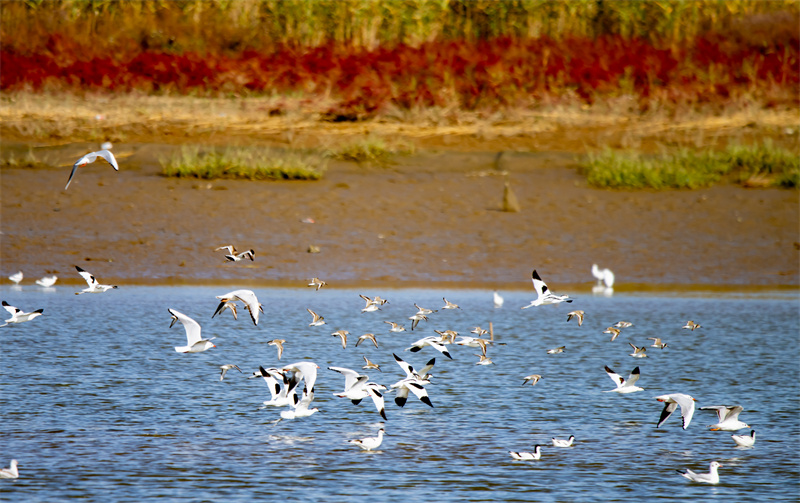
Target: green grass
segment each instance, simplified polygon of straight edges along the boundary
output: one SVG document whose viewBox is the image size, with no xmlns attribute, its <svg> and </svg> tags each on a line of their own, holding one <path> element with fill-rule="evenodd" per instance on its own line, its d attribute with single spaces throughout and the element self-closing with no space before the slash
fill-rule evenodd
<svg viewBox="0 0 800 503">
<path fill-rule="evenodd" d="M 750 187 L 762 187 L 771 186 L 793 188 L 800 188 L 800 158 L 797 154 L 765 142 L 755 146 L 732 146 L 721 152 L 709 151 L 696 152 L 684 149 L 675 153 L 656 156 L 650 156 L 634 152 L 620 152 L 607 150 L 599 154 L 590 155 L 579 166 L 579 172 L 585 176 L 589 185 L 597 188 L 658 189 L 693 189 L 707 187 L 725 180 L 729 180 Z"/>
<path fill-rule="evenodd" d="M 49 167 L 55 164 L 49 160 L 49 156 L 45 156 L 45 158 L 41 158 L 34 154 L 33 149 L 29 148 L 28 152 L 23 156 L 19 158 L 15 157 L 13 153 L 10 153 L 9 156 L 0 163 L 0 166 L 7 168 L 23 168 L 32 169 Z"/>
<path fill-rule="evenodd" d="M 327 151 L 326 156 L 342 161 L 348 161 L 360 163 L 367 163 L 381 165 L 389 164 L 395 155 L 404 155 L 411 154 L 415 151 L 412 146 L 402 145 L 390 146 L 383 139 L 375 137 L 367 137 L 360 140 L 343 144 L 336 148 Z"/>
<path fill-rule="evenodd" d="M 325 162 L 317 156 L 297 154 L 293 153 L 289 154 L 265 148 L 229 148 L 220 152 L 214 149 L 203 151 L 196 147 L 183 147 L 180 151 L 161 161 L 163 175 L 169 177 L 185 177 L 205 179 L 289 180 L 318 180 L 325 170 Z"/>
</svg>

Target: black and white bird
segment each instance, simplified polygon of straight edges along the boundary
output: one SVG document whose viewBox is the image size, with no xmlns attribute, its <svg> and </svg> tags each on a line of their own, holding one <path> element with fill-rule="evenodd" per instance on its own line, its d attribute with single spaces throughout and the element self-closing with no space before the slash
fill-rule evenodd
<svg viewBox="0 0 800 503">
<path fill-rule="evenodd" d="M 533 452 L 521 452 L 509 451 L 510 456 L 514 459 L 522 461 L 537 460 L 541 458 L 541 445 L 535 445 Z"/>
<path fill-rule="evenodd" d="M 376 449 L 381 445 L 385 431 L 384 427 L 378 431 L 378 435 L 374 437 L 367 437 L 359 439 L 352 439 L 347 442 L 354 444 L 358 446 L 362 449 L 368 451 Z"/>
<path fill-rule="evenodd" d="M 402 379 L 389 387 L 396 390 L 395 403 L 402 408 L 406 403 L 409 392 L 410 391 L 425 404 L 434 407 L 424 386 L 430 383 L 430 376 L 428 372 L 435 365 L 435 359 L 431 359 L 420 371 L 419 373 L 415 371 L 411 365 L 404 361 L 395 354 L 393 354 L 396 361 L 406 373 L 406 378 Z"/>
<path fill-rule="evenodd" d="M 11 318 L 5 320 L 5 323 L 0 327 L 8 325 L 21 323 L 29 321 L 43 314 L 43 309 L 39 309 L 27 313 L 14 306 L 12 306 L 5 301 L 2 301 L 2 307 L 11 314 Z"/>
<path fill-rule="evenodd" d="M 228 370 L 235 369 L 242 373 L 242 371 L 237 365 L 233 364 L 228 364 L 220 366 L 221 372 L 219 380 L 222 381 L 224 378 Z"/>
<path fill-rule="evenodd" d="M 167 309 L 173 318 L 170 326 L 171 328 L 176 321 L 180 321 L 184 327 L 186 332 L 187 342 L 187 346 L 176 346 L 175 351 L 181 353 L 192 353 L 203 352 L 216 346 L 210 341 L 213 339 L 202 339 L 201 334 L 201 326 L 195 320 L 188 316 L 173 309 Z"/>
<path fill-rule="evenodd" d="M 533 288 L 537 294 L 537 298 L 528 305 L 521 308 L 524 309 L 543 305 L 556 304 L 563 302 L 571 303 L 573 299 L 569 299 L 568 295 L 558 295 L 552 292 L 538 274 L 536 270 L 533 270 L 532 277 Z"/>
<path fill-rule="evenodd" d="M 119 286 L 111 285 L 106 285 L 100 284 L 92 274 L 86 271 L 79 266 L 75 266 L 77 271 L 84 279 L 87 282 L 88 286 L 87 288 L 79 292 L 75 292 L 76 296 L 83 293 L 101 293 L 105 292 L 110 289 L 117 289 Z"/>
<path fill-rule="evenodd" d="M 368 376 L 361 374 L 354 370 L 342 367 L 328 367 L 328 369 L 342 374 L 345 378 L 345 384 L 343 392 L 333 393 L 334 396 L 351 400 L 356 405 L 360 403 L 364 398 L 368 397 L 372 398 L 374 404 L 381 417 L 386 420 L 385 408 L 383 395 L 379 391 L 386 390 L 385 386 L 372 382 L 368 382 Z"/>
<path fill-rule="evenodd" d="M 640 377 L 640 371 L 638 366 L 633 369 L 630 374 L 628 379 L 626 380 L 607 366 L 605 366 L 605 370 L 609 376 L 616 385 L 616 388 L 612 390 L 608 390 L 607 392 L 615 392 L 625 394 L 639 391 L 643 391 L 643 388 L 634 385 Z"/>
<path fill-rule="evenodd" d="M 689 469 L 684 471 L 676 470 L 679 474 L 693 482 L 712 484 L 718 484 L 720 480 L 718 472 L 718 468 L 724 466 L 716 461 L 712 461 L 710 464 L 710 473 L 696 473 Z"/>
<path fill-rule="evenodd" d="M 695 410 L 695 399 L 689 395 L 676 393 L 654 397 L 655 399 L 666 404 L 665 405 L 656 427 L 660 427 L 672 414 L 676 410 L 679 405 L 681 409 L 682 425 L 684 430 L 688 427 L 690 423 Z"/>
<path fill-rule="evenodd" d="M 120 169 L 113 154 L 108 150 L 99 150 L 101 151 L 92 152 L 85 155 L 76 161 L 73 166 L 70 176 L 64 190 L 67 190 L 78 168 L 94 162 L 100 157 L 104 159 L 117 171 Z"/>
<path fill-rule="evenodd" d="M 731 435 L 731 437 L 734 441 L 739 447 L 752 447 L 755 442 L 756 434 L 755 430 L 751 430 L 750 435 Z"/>
<path fill-rule="evenodd" d="M 240 301 L 244 303 L 245 307 L 249 312 L 254 325 L 258 326 L 259 316 L 259 312 L 263 313 L 263 309 L 256 296 L 252 290 L 240 289 L 215 297 L 221 301 L 216 310 L 212 316 L 212 318 L 221 313 L 226 307 L 231 307 L 227 305 L 236 301 Z"/>
</svg>

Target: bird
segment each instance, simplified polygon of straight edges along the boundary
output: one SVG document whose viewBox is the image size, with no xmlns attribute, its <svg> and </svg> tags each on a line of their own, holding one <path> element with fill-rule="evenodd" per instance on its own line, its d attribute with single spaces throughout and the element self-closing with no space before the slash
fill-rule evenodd
<svg viewBox="0 0 800 503">
<path fill-rule="evenodd" d="M 2 307 L 11 314 L 11 318 L 5 320 L 5 324 L 0 326 L 5 326 L 11 324 L 15 324 L 30 321 L 43 314 L 43 309 L 40 309 L 27 313 L 13 306 L 9 305 L 6 301 L 2 301 Z"/>
<path fill-rule="evenodd" d="M 17 273 L 13 274 L 8 277 L 9 280 L 16 284 L 19 284 L 22 280 L 24 276 L 22 271 L 18 271 Z"/>
<path fill-rule="evenodd" d="M 660 338 L 650 337 L 649 340 L 653 340 L 654 341 L 652 345 L 649 347 L 656 347 L 662 349 L 666 348 L 669 345 L 666 343 L 662 343 L 661 339 Z"/>
<path fill-rule="evenodd" d="M 503 305 L 504 301 L 503 297 L 499 295 L 499 293 L 495 290 L 493 293 L 493 300 L 494 308 L 501 308 Z"/>
<path fill-rule="evenodd" d="M 524 380 L 522 384 L 523 386 L 528 383 L 530 382 L 531 386 L 535 386 L 543 376 L 537 374 L 533 374 L 524 377 Z"/>
<path fill-rule="evenodd" d="M 326 285 L 328 283 L 316 277 L 309 279 L 310 283 L 306 286 L 313 287 L 315 287 L 315 291 L 318 291 L 321 287 Z"/>
<path fill-rule="evenodd" d="M 359 295 L 366 303 L 365 307 L 361 311 L 362 313 L 367 312 L 373 312 L 379 310 L 381 304 L 366 296 L 359 294 Z"/>
<path fill-rule="evenodd" d="M 254 261 L 255 251 L 251 249 L 240 253 L 233 254 L 229 254 L 225 255 L 226 261 L 231 262 L 237 262 L 248 258 L 252 261 Z"/>
<path fill-rule="evenodd" d="M 0 478 L 5 479 L 15 479 L 19 477 L 18 467 L 18 463 L 16 459 L 12 459 L 10 463 L 10 468 L 4 468 L 0 469 Z"/>
<path fill-rule="evenodd" d="M 597 284 L 603 284 L 607 288 L 612 288 L 614 283 L 615 279 L 614 273 L 608 268 L 600 269 L 596 264 L 592 264 L 592 274 L 597 280 Z"/>
<path fill-rule="evenodd" d="M 328 369 L 339 373 L 345 376 L 345 384 L 344 391 L 337 393 L 333 393 L 334 396 L 351 400 L 355 405 L 368 396 L 371 397 L 376 408 L 385 421 L 386 419 L 384 399 L 379 390 L 386 390 L 385 386 L 374 383 L 368 382 L 368 376 L 363 375 L 352 369 L 340 367 L 328 367 Z"/>
<path fill-rule="evenodd" d="M 313 389 L 307 392 L 304 392 L 302 398 L 297 403 L 293 404 L 293 410 L 285 410 L 280 412 L 281 419 L 293 419 L 305 417 L 309 417 L 320 410 L 317 408 L 310 408 L 310 405 L 314 397 Z"/>
<path fill-rule="evenodd" d="M 743 447 L 751 447 L 754 445 L 756 436 L 755 434 L 755 430 L 751 430 L 750 435 L 731 435 L 731 437 L 738 446 Z"/>
<path fill-rule="evenodd" d="M 509 451 L 510 456 L 514 459 L 523 461 L 534 460 L 539 460 L 541 456 L 541 445 L 534 445 L 534 452 L 519 452 Z"/>
<path fill-rule="evenodd" d="M 358 446 L 364 450 L 370 451 L 377 448 L 381 445 L 385 432 L 385 428 L 380 428 L 376 437 L 367 437 L 359 439 L 352 439 L 347 442 Z"/>
<path fill-rule="evenodd" d="M 609 376 L 616 385 L 616 389 L 608 390 L 608 392 L 615 392 L 625 394 L 639 391 L 643 391 L 643 388 L 634 385 L 640 376 L 640 371 L 638 366 L 633 369 L 630 374 L 628 379 L 626 380 L 612 370 L 608 366 L 604 366 L 605 370 Z"/>
<path fill-rule="evenodd" d="M 478 337 L 489 333 L 489 331 L 482 328 L 478 326 L 474 326 L 470 332 L 478 335 Z"/>
<path fill-rule="evenodd" d="M 441 344 L 438 337 L 433 336 L 429 336 L 423 338 L 416 341 L 408 348 L 406 348 L 406 351 L 417 352 L 426 346 L 430 346 L 437 350 L 450 359 L 452 359 L 452 357 L 447 349 L 445 345 Z"/>
<path fill-rule="evenodd" d="M 485 356 L 487 345 L 492 344 L 492 341 L 485 339 L 474 337 L 468 337 L 462 336 L 454 342 L 456 344 L 469 347 L 477 347 L 481 348 L 483 356 L 484 354 Z"/>
<path fill-rule="evenodd" d="M 557 295 L 550 291 L 545 283 L 540 277 L 535 269 L 532 271 L 532 279 L 533 287 L 537 295 L 537 299 L 533 300 L 529 305 L 521 307 L 523 309 L 542 305 L 555 304 L 563 302 L 571 303 L 573 299 L 569 299 L 567 295 Z"/>
<path fill-rule="evenodd" d="M 584 318 L 584 314 L 585 314 L 583 310 L 574 310 L 567 314 L 567 322 L 569 322 L 575 316 L 578 321 L 579 326 L 582 326 L 582 323 Z"/>
<path fill-rule="evenodd" d="M 665 405 L 658 422 L 656 428 L 660 427 L 672 414 L 676 410 L 679 405 L 681 409 L 682 425 L 684 430 L 689 427 L 695 408 L 695 399 L 689 395 L 677 393 L 672 394 L 662 395 L 655 397 L 655 399 L 666 404 Z"/>
<path fill-rule="evenodd" d="M 693 482 L 713 484 L 718 484 L 720 480 L 718 472 L 718 468 L 722 467 L 724 466 L 716 461 L 712 461 L 710 464 L 710 473 L 696 473 L 689 469 L 684 471 L 676 470 L 679 474 Z"/>
<path fill-rule="evenodd" d="M 235 303 L 230 302 L 225 302 L 220 311 L 220 313 L 223 311 L 226 309 L 230 310 L 232 313 L 234 320 L 238 320 L 237 308 Z M 219 314 L 219 313 L 215 313 L 215 314 Z"/>
<path fill-rule="evenodd" d="M 618 337 L 621 332 L 621 330 L 612 326 L 607 328 L 602 332 L 607 334 L 611 334 L 612 336 L 610 340 L 613 341 Z"/>
<path fill-rule="evenodd" d="M 320 326 L 324 324 L 325 324 L 324 317 L 321 316 L 316 313 L 310 309 L 307 308 L 307 311 L 312 315 L 313 319 L 309 326 Z"/>
<path fill-rule="evenodd" d="M 632 323 L 628 321 L 619 321 L 613 325 L 614 327 L 619 328 L 627 328 L 633 326 L 633 323 Z"/>
<path fill-rule="evenodd" d="M 245 307 L 249 312 L 254 325 L 258 326 L 259 317 L 259 313 L 263 311 L 262 305 L 259 303 L 255 294 L 252 290 L 240 289 L 215 297 L 221 301 L 216 310 L 212 316 L 212 318 L 223 311 L 226 307 L 226 304 L 236 301 L 240 301 L 244 303 Z"/>
<path fill-rule="evenodd" d="M 571 447 L 573 444 L 575 439 L 574 435 L 571 435 L 567 440 L 552 438 L 552 442 L 555 447 Z"/>
<path fill-rule="evenodd" d="M 710 426 L 709 429 L 713 431 L 737 431 L 744 428 L 749 428 L 750 426 L 738 419 L 739 414 L 743 411 L 743 407 L 739 405 L 733 406 L 709 406 L 701 407 L 700 410 L 715 410 L 718 416 L 718 423 Z"/>
<path fill-rule="evenodd" d="M 443 297 L 443 302 L 444 300 L 445 304 L 441 309 L 461 309 L 458 305 L 446 300 L 447 299 Z"/>
<path fill-rule="evenodd" d="M 696 323 L 690 320 L 686 322 L 686 324 L 681 328 L 687 329 L 691 329 L 689 330 L 693 331 L 698 328 L 701 328 L 701 325 Z"/>
<path fill-rule="evenodd" d="M 172 315 L 173 319 L 170 328 L 176 320 L 181 322 L 185 328 L 187 339 L 187 346 L 176 346 L 175 351 L 181 353 L 195 353 L 205 351 L 216 346 L 211 341 L 211 339 L 201 339 L 201 326 L 195 320 L 171 308 L 167 311 Z"/>
<path fill-rule="evenodd" d="M 397 333 L 405 331 L 405 327 L 397 323 L 389 321 L 384 321 L 384 323 L 391 325 L 390 332 L 397 332 Z"/>
<path fill-rule="evenodd" d="M 78 159 L 74 164 L 67 183 L 64 190 L 67 190 L 75 174 L 78 167 L 81 167 L 94 162 L 100 157 L 104 159 L 117 171 L 120 169 L 113 154 L 108 150 L 99 150 L 101 151 L 91 152 Z"/>
<path fill-rule="evenodd" d="M 475 356 L 479 356 L 480 360 L 475 364 L 477 365 L 486 365 L 493 364 L 494 362 L 484 354 L 475 354 Z"/>
<path fill-rule="evenodd" d="M 377 343 L 375 335 L 372 333 L 367 333 L 360 336 L 359 337 L 357 342 L 356 343 L 356 348 L 362 342 L 369 340 L 370 341 L 374 344 L 377 349 L 378 347 L 378 343 Z"/>
<path fill-rule="evenodd" d="M 455 337 L 458 336 L 458 332 L 451 330 L 446 330 L 442 331 L 438 330 L 434 330 L 440 337 L 440 343 L 445 344 L 455 343 Z M 466 339 L 463 336 L 462 339 Z"/>
<path fill-rule="evenodd" d="M 220 366 L 221 372 L 219 380 L 222 381 L 224 378 L 228 370 L 235 369 L 242 373 L 242 371 L 237 365 L 233 364 L 228 364 Z"/>
<path fill-rule="evenodd" d="M 254 373 L 250 378 L 261 377 L 266 381 L 272 399 L 263 402 L 263 408 L 270 406 L 283 407 L 293 404 L 297 399 L 296 395 L 294 391 L 299 382 L 299 379 L 292 380 L 282 371 L 276 368 L 263 369 L 260 365 L 259 372 Z"/>
<path fill-rule="evenodd" d="M 278 355 L 278 359 L 280 359 L 282 355 L 284 349 L 283 345 L 286 341 L 283 339 L 274 339 L 267 342 L 268 345 L 272 345 L 276 346 Z"/>
<path fill-rule="evenodd" d="M 433 405 L 424 386 L 430 383 L 430 376 L 428 372 L 435 364 L 435 358 L 428 361 L 425 367 L 422 368 L 419 373 L 415 371 L 413 367 L 393 353 L 393 355 L 396 361 L 406 373 L 407 376 L 389 387 L 396 390 L 395 403 L 402 408 L 406 403 L 409 391 L 413 392 L 422 402 L 433 408 Z"/>
<path fill-rule="evenodd" d="M 566 347 L 564 346 L 560 346 L 562 347 L 559 347 L 547 350 L 547 354 L 556 354 L 564 352 L 564 351 Z"/>
<path fill-rule="evenodd" d="M 46 276 L 39 279 L 35 281 L 36 284 L 43 287 L 48 288 L 53 286 L 57 281 L 58 277 L 54 275 L 52 276 Z"/>
<path fill-rule="evenodd" d="M 78 266 L 75 266 L 77 271 L 84 279 L 87 282 L 88 286 L 87 288 L 79 292 L 75 292 L 76 296 L 83 293 L 101 293 L 105 292 L 110 289 L 117 289 L 119 286 L 111 285 L 106 285 L 100 284 L 92 274 L 86 271 Z"/>
<path fill-rule="evenodd" d="M 633 348 L 634 352 L 629 355 L 630 356 L 637 358 L 642 358 L 647 357 L 646 352 L 646 347 L 642 346 L 643 347 L 638 347 L 634 345 L 631 343 L 628 344 Z"/>
<path fill-rule="evenodd" d="M 281 369 L 284 374 L 288 372 L 293 372 L 294 374 L 292 381 L 296 382 L 302 379 L 305 381 L 305 389 L 309 391 L 313 392 L 319 366 L 315 363 L 311 361 L 299 361 L 285 366 Z"/>
<path fill-rule="evenodd" d="M 426 315 L 417 313 L 407 319 L 412 320 L 411 330 L 412 328 L 412 332 L 420 321 L 423 320 L 427 321 L 428 319 Z"/>
<path fill-rule="evenodd" d="M 239 253 L 239 251 L 232 245 L 225 245 L 217 248 L 213 251 L 218 251 L 223 250 L 227 251 L 227 254 L 231 255 L 235 255 Z"/>
<path fill-rule="evenodd" d="M 364 369 L 376 369 L 382 372 L 379 365 L 372 362 L 365 356 L 363 356 L 364 362 L 365 360 L 365 365 L 361 367 Z"/>
<path fill-rule="evenodd" d="M 417 314 L 426 315 L 426 316 L 436 312 L 438 312 L 438 310 L 433 310 L 421 307 L 418 304 L 414 303 L 414 305 L 418 310 Z"/>
</svg>

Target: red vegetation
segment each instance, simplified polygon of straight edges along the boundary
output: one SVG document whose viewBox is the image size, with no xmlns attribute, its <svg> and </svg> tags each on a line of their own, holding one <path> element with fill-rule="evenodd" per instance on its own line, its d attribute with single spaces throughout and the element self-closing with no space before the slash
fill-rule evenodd
<svg viewBox="0 0 800 503">
<path fill-rule="evenodd" d="M 235 55 L 185 53 L 181 54 L 147 50 L 111 56 L 79 48 L 54 34 L 44 50 L 24 54 L 8 48 L 1 49 L 0 90 L 126 91 L 208 94 L 229 93 L 277 93 L 300 92 L 307 96 L 328 95 L 338 103 L 328 114 L 334 121 L 371 117 L 389 104 L 402 108 L 452 105 L 472 109 L 535 105 L 542 100 L 574 95 L 587 102 L 628 93 L 636 95 L 644 106 L 650 97 L 680 102 L 723 102 L 745 93 L 756 99 L 775 89 L 783 89 L 796 105 L 800 79 L 798 41 L 765 49 L 717 36 L 697 39 L 681 48 L 660 49 L 642 40 L 608 36 L 592 39 L 570 38 L 558 41 L 546 38 L 524 39 L 503 37 L 475 43 L 452 41 L 429 42 L 419 47 L 401 46 L 370 51 L 332 46 L 309 48 L 282 48 L 269 53 L 245 51 Z"/>
</svg>

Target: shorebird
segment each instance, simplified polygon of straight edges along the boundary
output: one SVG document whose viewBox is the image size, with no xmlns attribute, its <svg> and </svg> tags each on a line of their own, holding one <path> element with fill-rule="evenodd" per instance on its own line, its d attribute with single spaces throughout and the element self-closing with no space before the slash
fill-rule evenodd
<svg viewBox="0 0 800 503">
<path fill-rule="evenodd" d="M 76 161 L 73 166 L 70 176 L 64 190 L 67 190 L 78 168 L 94 162 L 100 157 L 104 159 L 117 171 L 120 169 L 113 154 L 108 150 L 99 150 L 101 151 L 92 152 L 85 155 Z"/>
<path fill-rule="evenodd" d="M 571 447 L 573 444 L 575 438 L 572 434 L 567 440 L 552 438 L 552 442 L 555 447 Z"/>
<path fill-rule="evenodd" d="M 709 429 L 713 431 L 737 431 L 744 428 L 749 428 L 750 426 L 738 419 L 739 414 L 743 411 L 743 407 L 739 405 L 733 406 L 709 406 L 701 407 L 700 410 L 715 410 L 718 417 L 718 423 L 710 426 Z"/>
<path fill-rule="evenodd" d="M 268 345 L 272 345 L 276 346 L 277 349 L 278 359 L 280 359 L 282 355 L 284 349 L 283 345 L 286 341 L 283 339 L 274 339 L 267 342 Z"/>
<path fill-rule="evenodd" d="M 584 314 L 585 314 L 583 310 L 575 310 L 567 314 L 567 322 L 569 322 L 574 316 L 578 321 L 579 326 L 582 326 L 582 323 L 584 318 Z"/>
<path fill-rule="evenodd" d="M 220 310 L 220 314 L 222 312 L 227 309 L 231 311 L 233 316 L 234 320 L 238 320 L 237 308 L 235 304 L 231 302 L 226 302 L 222 307 L 221 312 Z M 215 313 L 215 314 L 219 314 L 219 313 Z"/>
<path fill-rule="evenodd" d="M 385 431 L 384 427 L 379 429 L 377 437 L 367 437 L 359 439 L 352 439 L 347 442 L 354 444 L 358 446 L 364 450 L 370 451 L 377 448 L 381 445 Z"/>
<path fill-rule="evenodd" d="M 263 311 L 262 305 L 259 303 L 255 294 L 252 290 L 240 289 L 215 297 L 221 301 L 212 317 L 212 318 L 223 311 L 226 307 L 226 304 L 236 301 L 240 301 L 244 303 L 245 307 L 249 312 L 254 325 L 258 326 L 259 317 L 259 313 Z"/>
<path fill-rule="evenodd" d="M 15 479 L 19 477 L 18 467 L 18 463 L 16 459 L 12 459 L 10 463 L 10 468 L 4 468 L 0 469 L 0 478 L 5 479 Z"/>
<path fill-rule="evenodd" d="M 625 394 L 639 391 L 643 391 L 643 388 L 634 385 L 638 380 L 640 376 L 640 371 L 638 366 L 633 369 L 630 374 L 628 379 L 626 380 L 612 370 L 608 366 L 604 366 L 605 370 L 609 376 L 616 385 L 616 389 L 606 391 L 609 392 L 615 392 Z"/>
<path fill-rule="evenodd" d="M 13 274 L 8 277 L 9 280 L 16 284 L 19 284 L 22 280 L 24 276 L 22 271 L 18 271 L 17 273 Z"/>
<path fill-rule="evenodd" d="M 701 328 L 701 325 L 690 320 L 686 322 L 686 324 L 681 328 L 687 329 L 691 329 L 689 330 L 693 331 L 697 328 Z"/>
<path fill-rule="evenodd" d="M 633 323 L 626 321 L 619 321 L 613 325 L 614 327 L 619 328 L 625 328 L 633 326 Z"/>
<path fill-rule="evenodd" d="M 642 358 L 647 357 L 646 352 L 646 347 L 642 346 L 643 347 L 638 347 L 634 345 L 631 343 L 628 344 L 633 348 L 634 352 L 629 355 L 630 356 L 637 358 Z"/>
<path fill-rule="evenodd" d="M 430 346 L 437 350 L 450 359 L 452 359 L 452 357 L 447 349 L 445 345 L 441 344 L 438 337 L 433 336 L 429 336 L 423 338 L 416 341 L 408 348 L 406 348 L 406 351 L 410 351 L 415 353 L 419 351 L 426 346 Z"/>
<path fill-rule="evenodd" d="M 555 304 L 563 302 L 571 303 L 573 299 L 569 299 L 567 295 L 557 295 L 550 291 L 544 281 L 540 277 L 535 269 L 532 271 L 532 279 L 533 287 L 537 295 L 537 299 L 533 300 L 529 305 L 521 307 L 523 309 L 542 305 Z"/>
<path fill-rule="evenodd" d="M 458 337 L 458 332 L 451 330 L 446 330 L 442 331 L 438 330 L 434 330 L 435 333 L 439 334 L 440 338 L 440 344 L 450 344 L 455 342 L 456 335 Z"/>
<path fill-rule="evenodd" d="M 27 322 L 43 314 L 43 309 L 40 309 L 27 313 L 13 306 L 9 305 L 6 301 L 2 301 L 2 307 L 11 314 L 11 318 L 5 320 L 5 324 L 0 326 L 0 327 L 12 324 Z"/>
<path fill-rule="evenodd" d="M 309 326 L 320 326 L 324 324 L 325 324 L 324 317 L 321 316 L 316 313 L 310 309 L 307 308 L 307 311 L 312 315 L 313 319 Z"/>
<path fill-rule="evenodd" d="M 477 365 L 486 365 L 493 364 L 493 361 L 484 354 L 475 354 L 475 356 L 479 356 L 480 360 L 475 364 Z"/>
<path fill-rule="evenodd" d="M 174 351 L 182 353 L 195 353 L 205 351 L 216 346 L 211 341 L 213 339 L 201 339 L 201 326 L 193 319 L 188 316 L 173 309 L 167 309 L 173 318 L 170 328 L 176 320 L 181 322 L 185 328 L 187 339 L 187 346 L 176 346 Z"/>
<path fill-rule="evenodd" d="M 313 287 L 315 287 L 315 291 L 318 291 L 321 287 L 326 285 L 327 283 L 324 281 L 316 277 L 309 279 L 310 283 L 306 286 Z"/>
<path fill-rule="evenodd" d="M 498 291 L 494 291 L 493 294 L 493 300 L 494 308 L 501 308 L 503 305 L 504 301 L 503 297 L 499 295 Z"/>
<path fill-rule="evenodd" d="M 413 392 L 424 404 L 434 407 L 424 386 L 430 383 L 430 376 L 428 372 L 435 365 L 435 358 L 428 361 L 428 363 L 417 373 L 410 364 L 404 361 L 395 354 L 393 354 L 396 361 L 406 373 L 406 378 L 402 379 L 389 387 L 396 390 L 395 403 L 402 408 L 406 403 L 409 391 Z"/>
<path fill-rule="evenodd" d="M 489 331 L 482 328 L 478 326 L 474 326 L 470 332 L 471 333 L 477 334 L 478 337 L 489 333 Z"/>
<path fill-rule="evenodd" d="M 297 399 L 296 395 L 294 391 L 300 380 L 290 380 L 286 373 L 276 368 L 263 369 L 260 365 L 259 371 L 253 374 L 250 378 L 261 377 L 266 381 L 272 399 L 263 402 L 263 408 L 270 406 L 282 407 L 293 404 Z"/>
<path fill-rule="evenodd" d="M 519 452 L 509 451 L 510 456 L 514 459 L 524 461 L 535 460 L 539 460 L 541 456 L 541 445 L 535 445 L 533 452 Z"/>
<path fill-rule="evenodd" d="M 254 262 L 255 251 L 251 249 L 240 253 L 232 254 L 234 253 L 225 255 L 226 260 L 229 262 L 236 262 L 250 258 L 249 259 Z"/>
<path fill-rule="evenodd" d="M 682 425 L 684 430 L 689 426 L 695 409 L 695 398 L 685 394 L 675 393 L 655 397 L 656 400 L 666 403 L 663 409 L 659 420 L 656 427 L 660 427 L 672 414 L 676 410 L 679 405 L 681 409 Z"/>
<path fill-rule="evenodd" d="M 117 286 L 100 284 L 92 274 L 86 271 L 78 266 L 75 267 L 77 271 L 84 279 L 87 282 L 88 286 L 87 288 L 79 292 L 75 292 L 76 296 L 83 293 L 102 293 L 110 289 L 115 289 L 119 287 Z"/>
<path fill-rule="evenodd" d="M 443 302 L 444 300 L 445 304 L 441 309 L 461 309 L 458 305 L 448 301 L 443 296 Z"/>
<path fill-rule="evenodd" d="M 547 350 L 547 354 L 554 354 L 563 353 L 566 347 L 564 346 L 560 346 L 562 347 L 559 347 Z"/>
<path fill-rule="evenodd" d="M 613 341 L 618 337 L 621 332 L 621 330 L 612 326 L 607 328 L 602 332 L 607 334 L 611 334 L 612 336 L 610 340 Z"/>
<path fill-rule="evenodd" d="M 435 358 L 429 360 L 423 368 L 421 368 L 419 372 L 416 372 L 412 366 L 393 353 L 395 359 L 399 366 L 403 369 L 406 374 L 406 377 L 415 379 L 421 382 L 428 381 L 433 376 L 428 373 L 433 367 L 435 364 Z"/>
<path fill-rule="evenodd" d="M 669 345 L 666 343 L 662 343 L 661 339 L 660 338 L 650 337 L 649 340 L 653 340 L 654 341 L 652 345 L 649 347 L 656 347 L 662 349 L 666 348 Z"/>
<path fill-rule="evenodd" d="M 720 479 L 719 480 L 718 468 L 724 466 L 716 461 L 712 461 L 710 464 L 710 473 L 696 473 L 689 469 L 684 471 L 676 470 L 679 474 L 693 482 L 713 484 L 718 484 Z"/>
<path fill-rule="evenodd" d="M 228 364 L 220 366 L 221 372 L 219 380 L 222 381 L 224 378 L 228 370 L 235 369 L 242 373 L 242 371 L 237 365 L 233 364 Z"/>
<path fill-rule="evenodd" d="M 412 328 L 412 332 L 420 321 L 423 320 L 427 321 L 429 319 L 423 314 L 416 313 L 407 319 L 412 320 L 411 330 Z"/>
<path fill-rule="evenodd" d="M 376 408 L 383 419 L 386 419 L 384 400 L 383 395 L 379 392 L 387 387 L 376 383 L 368 382 L 368 376 L 363 375 L 352 369 L 340 367 L 328 367 L 328 369 L 339 373 L 345 376 L 345 382 L 344 391 L 337 393 L 333 393 L 334 397 L 347 398 L 357 405 L 366 397 L 371 397 Z"/>
<path fill-rule="evenodd" d="M 54 275 L 52 276 L 46 276 L 39 279 L 35 281 L 36 284 L 43 287 L 48 288 L 53 286 L 57 281 L 58 277 Z"/>
<path fill-rule="evenodd" d="M 376 369 L 382 372 L 379 365 L 372 362 L 365 356 L 363 356 L 364 362 L 365 360 L 365 365 L 361 367 L 364 369 Z"/>
<path fill-rule="evenodd" d="M 369 340 L 370 341 L 374 344 L 376 348 L 378 347 L 378 343 L 377 343 L 375 335 L 372 333 L 367 333 L 360 336 L 359 337 L 357 342 L 356 343 L 356 348 L 362 342 Z"/>
<path fill-rule="evenodd" d="M 343 349 L 346 349 L 347 341 L 347 335 L 349 335 L 349 331 L 345 330 L 337 330 L 330 335 L 336 337 L 341 337 L 341 342 Z"/>
<path fill-rule="evenodd" d="M 597 285 L 603 284 L 607 288 L 612 288 L 614 283 L 615 279 L 614 273 L 608 268 L 600 269 L 596 264 L 592 264 L 592 274 L 597 280 Z"/>
<path fill-rule="evenodd" d="M 731 435 L 731 437 L 738 446 L 743 447 L 753 447 L 755 440 L 755 430 L 751 430 L 750 435 Z"/>
<path fill-rule="evenodd" d="M 530 382 L 532 386 L 536 385 L 538 382 L 542 377 L 542 376 L 537 374 L 533 374 L 533 375 L 526 376 L 524 377 L 524 381 L 522 384 L 523 386 L 529 382 Z"/>
<path fill-rule="evenodd" d="M 362 313 L 367 312 L 373 312 L 379 310 L 381 305 L 379 302 L 375 302 L 375 300 L 363 295 L 359 294 L 359 295 L 366 303 L 365 307 L 361 311 Z"/>
<path fill-rule="evenodd" d="M 389 324 L 391 325 L 390 332 L 401 332 L 405 331 L 405 330 L 404 326 L 400 325 L 397 323 L 389 321 L 384 321 L 384 323 Z"/>
<path fill-rule="evenodd" d="M 477 347 L 481 348 L 483 356 L 485 355 L 487 346 L 492 343 L 492 341 L 476 337 L 461 336 L 455 343 L 456 344 L 465 346 L 470 347 Z"/>
</svg>

